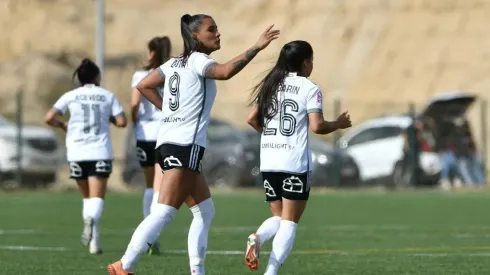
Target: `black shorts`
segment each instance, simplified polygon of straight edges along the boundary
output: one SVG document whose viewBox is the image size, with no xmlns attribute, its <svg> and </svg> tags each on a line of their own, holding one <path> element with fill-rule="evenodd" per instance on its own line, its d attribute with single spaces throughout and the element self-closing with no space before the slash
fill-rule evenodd
<svg viewBox="0 0 490 275">
<path fill-rule="evenodd" d="M 282 200 L 282 198 L 290 200 L 308 200 L 310 191 L 309 173 L 297 174 L 278 172 L 262 172 L 263 183 L 266 197 L 266 201 L 273 201 Z"/>
<path fill-rule="evenodd" d="M 199 173 L 200 173 L 202 166 L 202 160 L 205 148 L 195 144 L 184 146 L 172 144 L 161 144 L 157 149 L 157 160 L 163 172 L 176 168 L 188 168 Z"/>
<path fill-rule="evenodd" d="M 70 178 L 75 179 L 83 180 L 89 178 L 87 177 L 92 177 L 109 178 L 112 171 L 112 160 L 99 160 L 97 161 L 83 161 L 69 162 L 70 172 Z"/>
<path fill-rule="evenodd" d="M 136 146 L 136 151 L 137 157 L 140 163 L 140 166 L 144 168 L 148 167 L 152 167 L 155 165 L 156 161 L 156 156 L 155 152 L 156 142 L 154 141 L 137 141 Z"/>
</svg>

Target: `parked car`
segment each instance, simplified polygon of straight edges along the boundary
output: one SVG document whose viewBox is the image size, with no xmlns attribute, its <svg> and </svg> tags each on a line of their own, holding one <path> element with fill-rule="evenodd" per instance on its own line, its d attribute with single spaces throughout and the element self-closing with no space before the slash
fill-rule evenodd
<svg viewBox="0 0 490 275">
<path fill-rule="evenodd" d="M 256 186 L 258 178 L 253 173 L 257 173 L 256 168 L 256 160 L 258 157 L 258 149 L 248 143 L 246 135 L 242 131 L 226 121 L 214 118 L 211 118 L 208 129 L 208 136 L 207 144 L 203 159 L 202 173 L 210 185 L 223 186 L 240 186 L 244 187 L 249 186 Z M 135 152 L 136 138 L 133 130 L 129 130 L 126 145 L 126 152 L 125 163 L 122 176 L 124 182 L 131 185 L 142 185 L 144 182 L 144 176 L 140 168 Z"/>
<path fill-rule="evenodd" d="M 23 126 L 21 129 L 21 155 L 20 162 L 24 181 L 16 184 L 39 186 L 49 184 L 55 182 L 57 173 L 64 164 L 64 151 L 61 147 L 55 134 L 52 130 L 44 127 L 32 126 Z M 17 126 L 4 118 L 0 116 L 0 150 L 3 154 L 0 154 L 0 181 L 2 185 L 9 181 L 14 179 L 18 170 L 19 155 L 18 151 Z"/>
<path fill-rule="evenodd" d="M 472 168 L 464 165 L 468 169 L 469 174 L 472 174 L 479 173 L 484 178 L 484 165 L 481 160 L 481 154 L 478 149 L 471 130 L 471 126 L 466 114 L 469 108 L 473 105 L 477 98 L 476 96 L 457 91 L 455 92 L 449 92 L 437 95 L 430 99 L 422 115 L 431 119 L 433 123 L 434 133 L 436 148 L 440 149 L 448 146 L 455 154 L 458 159 L 465 158 L 474 159 L 470 165 L 476 165 Z M 468 184 L 476 183 L 474 178 L 461 178 L 462 181 Z M 481 170 L 478 172 L 475 169 Z"/>
<path fill-rule="evenodd" d="M 211 119 L 208 130 L 208 145 L 203 160 L 203 172 L 206 176 L 207 180 L 212 184 L 220 186 L 233 186 L 248 187 L 257 185 L 257 161 L 259 157 L 259 148 L 254 146 L 248 141 L 246 136 L 243 131 L 237 128 L 228 122 L 217 119 Z"/>
<path fill-rule="evenodd" d="M 402 133 L 409 127 L 412 122 L 412 118 L 408 115 L 394 115 L 371 119 L 362 123 L 348 131 L 340 138 L 339 143 L 355 160 L 360 170 L 360 178 L 365 184 L 378 183 L 385 185 L 392 185 L 395 177 L 399 176 L 395 167 L 402 167 L 401 162 L 404 158 L 403 148 L 405 141 Z M 438 154 L 430 149 L 426 150 L 427 146 L 421 146 L 421 150 L 419 158 L 423 181 L 431 181 L 438 179 L 441 169 L 441 165 Z"/>
<path fill-rule="evenodd" d="M 338 187 L 357 186 L 359 183 L 359 170 L 353 158 L 348 155 L 345 151 L 334 146 L 329 143 L 318 138 L 312 135 L 309 135 L 309 147 L 312 153 L 312 162 L 313 160 L 311 180 L 313 186 L 325 186 Z M 260 134 L 254 130 L 246 130 L 247 139 L 250 144 L 249 146 L 255 146 L 257 149 L 257 154 L 260 155 Z M 257 158 L 255 173 L 253 174 L 259 175 L 260 158 Z"/>
<path fill-rule="evenodd" d="M 405 141 L 402 134 L 414 122 L 409 115 L 403 115 L 390 115 L 368 120 L 346 132 L 340 141 L 347 151 L 356 161 L 360 169 L 361 179 L 367 182 L 376 182 L 395 186 L 399 185 L 403 173 L 404 161 L 403 145 Z M 437 150 L 443 138 L 451 138 L 460 142 L 474 143 L 465 113 L 475 100 L 474 96 L 458 92 L 439 94 L 429 99 L 424 109 L 416 117 L 421 120 L 432 119 L 434 126 L 428 133 L 435 140 L 423 139 L 419 145 L 420 150 L 419 163 L 421 171 L 421 180 L 416 184 L 427 185 L 438 185 L 441 169 L 441 164 Z M 454 136 L 463 131 L 465 135 Z"/>
</svg>

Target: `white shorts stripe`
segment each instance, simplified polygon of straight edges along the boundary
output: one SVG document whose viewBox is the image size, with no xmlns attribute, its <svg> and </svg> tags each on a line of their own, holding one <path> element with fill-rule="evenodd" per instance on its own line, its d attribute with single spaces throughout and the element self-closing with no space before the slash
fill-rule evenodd
<svg viewBox="0 0 490 275">
<path fill-rule="evenodd" d="M 197 162 L 199 157 L 199 153 L 200 147 L 194 144 L 192 147 L 191 152 L 191 156 L 189 162 L 189 168 L 193 169 L 197 169 Z"/>
</svg>

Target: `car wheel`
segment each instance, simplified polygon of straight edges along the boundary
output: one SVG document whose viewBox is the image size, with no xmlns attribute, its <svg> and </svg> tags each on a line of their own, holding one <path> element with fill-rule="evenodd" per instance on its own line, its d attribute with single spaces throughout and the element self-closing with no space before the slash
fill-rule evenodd
<svg viewBox="0 0 490 275">
<path fill-rule="evenodd" d="M 358 167 L 357 169 L 357 165 L 356 167 L 352 167 L 353 172 L 350 172 L 350 175 L 341 175 L 340 180 L 340 187 L 345 187 L 356 188 L 362 186 L 362 183 L 360 179 Z"/>
</svg>

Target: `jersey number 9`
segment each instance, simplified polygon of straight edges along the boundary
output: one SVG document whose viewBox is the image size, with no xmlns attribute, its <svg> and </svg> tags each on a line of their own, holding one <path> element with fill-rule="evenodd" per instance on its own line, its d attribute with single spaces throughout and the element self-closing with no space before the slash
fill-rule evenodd
<svg viewBox="0 0 490 275">
<path fill-rule="evenodd" d="M 174 71 L 174 73 L 169 79 L 169 88 L 171 97 L 169 100 L 169 107 L 171 111 L 176 111 L 179 107 L 179 101 L 180 93 L 179 89 L 180 85 L 180 77 L 178 73 Z"/>
<path fill-rule="evenodd" d="M 289 136 L 293 135 L 296 129 L 296 119 L 291 112 L 298 112 L 299 107 L 296 101 L 290 99 L 286 99 L 282 101 L 280 109 L 279 128 L 280 133 L 284 136 Z M 266 120 L 264 131 L 264 135 L 277 135 L 277 128 L 270 128 L 268 125 L 271 120 Z"/>
</svg>

